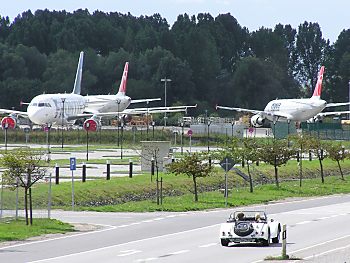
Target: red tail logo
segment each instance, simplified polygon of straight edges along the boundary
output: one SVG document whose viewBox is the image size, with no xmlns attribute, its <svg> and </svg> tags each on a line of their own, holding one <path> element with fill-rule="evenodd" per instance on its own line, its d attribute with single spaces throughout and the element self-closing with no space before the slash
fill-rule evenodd
<svg viewBox="0 0 350 263">
<path fill-rule="evenodd" d="M 312 97 L 319 97 L 321 96 L 322 86 L 323 76 L 324 70 L 324 66 L 322 66 L 319 72 L 318 79 L 315 87 L 314 92 Z"/>
<path fill-rule="evenodd" d="M 119 88 L 119 92 L 125 93 L 126 91 L 127 78 L 128 74 L 128 62 L 126 62 L 125 65 L 121 81 Z"/>
</svg>

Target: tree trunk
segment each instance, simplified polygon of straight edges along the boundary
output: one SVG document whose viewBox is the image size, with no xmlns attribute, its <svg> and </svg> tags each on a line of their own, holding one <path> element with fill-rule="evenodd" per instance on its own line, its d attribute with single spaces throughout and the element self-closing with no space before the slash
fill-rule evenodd
<svg viewBox="0 0 350 263">
<path fill-rule="evenodd" d="M 26 225 L 29 225 L 28 214 L 28 190 L 29 189 L 25 188 L 24 201 L 25 209 L 25 213 Z"/>
<path fill-rule="evenodd" d="M 30 225 L 34 224 L 33 223 L 33 216 L 32 201 L 32 195 L 31 186 L 29 189 L 29 207 L 30 221 Z"/>
<path fill-rule="evenodd" d="M 275 177 L 275 182 L 277 187 L 279 188 L 278 172 L 278 170 L 276 156 L 275 159 L 274 165 Z"/>
<path fill-rule="evenodd" d="M 248 160 L 247 163 L 247 169 L 249 177 L 250 191 L 252 194 L 253 192 L 253 188 L 252 177 L 250 171 L 250 166 Z"/>
<path fill-rule="evenodd" d="M 338 165 L 341 175 L 341 179 L 344 180 L 343 172 L 342 171 L 339 160 L 337 160 Z"/>
<path fill-rule="evenodd" d="M 321 157 L 318 153 L 318 157 L 320 165 L 321 179 L 322 183 L 324 183 L 324 179 L 323 166 Z"/>
<path fill-rule="evenodd" d="M 193 179 L 194 187 L 195 201 L 196 202 L 198 202 L 198 198 L 197 187 L 196 180 L 196 176 L 193 175 L 192 177 Z"/>
</svg>

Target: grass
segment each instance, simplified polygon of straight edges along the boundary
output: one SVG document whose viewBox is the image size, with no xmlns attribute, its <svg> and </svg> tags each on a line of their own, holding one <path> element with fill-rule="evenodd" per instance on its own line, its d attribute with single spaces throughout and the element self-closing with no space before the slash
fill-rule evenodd
<svg viewBox="0 0 350 263">
<path fill-rule="evenodd" d="M 17 219 L 19 220 L 9 219 L 0 221 L 0 242 L 9 241 L 19 240 L 23 240 L 34 236 L 38 236 L 46 234 L 50 234 L 63 233 L 74 231 L 73 226 L 54 219 L 38 219 L 34 218 L 32 226 L 26 226 L 25 219 Z"/>
</svg>

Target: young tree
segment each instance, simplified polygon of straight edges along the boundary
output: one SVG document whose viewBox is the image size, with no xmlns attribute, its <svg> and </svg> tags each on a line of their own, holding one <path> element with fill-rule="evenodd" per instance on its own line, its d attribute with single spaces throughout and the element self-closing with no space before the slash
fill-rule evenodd
<svg viewBox="0 0 350 263">
<path fill-rule="evenodd" d="M 211 167 L 209 163 L 203 161 L 207 158 L 205 156 L 198 153 L 193 153 L 190 155 L 186 155 L 184 158 L 172 163 L 168 165 L 167 166 L 167 170 L 172 173 L 176 175 L 181 174 L 185 174 L 192 178 L 193 182 L 194 190 L 195 202 L 199 201 L 198 200 L 197 183 L 197 178 L 201 177 L 205 177 L 209 175 L 212 170 L 212 165 Z"/>
<path fill-rule="evenodd" d="M 325 142 L 324 144 L 319 138 L 315 137 L 310 137 L 308 141 L 308 144 L 311 151 L 313 153 L 317 156 L 318 160 L 319 160 L 320 168 L 321 180 L 323 184 L 324 182 L 324 176 L 323 165 L 323 161 L 326 156 L 326 154 L 324 151 Z"/>
<path fill-rule="evenodd" d="M 32 226 L 32 207 L 31 203 L 32 198 L 31 193 L 31 188 L 34 184 L 45 176 L 46 172 L 46 168 L 40 166 L 40 162 L 43 156 L 42 154 L 32 150 L 19 149 L 17 150 L 9 151 L 3 155 L 2 164 L 6 169 L 3 174 L 3 177 L 5 181 L 5 184 L 10 185 L 14 187 L 24 187 L 24 198 L 25 210 L 26 224 L 29 225 L 28 212 L 28 197 L 29 199 L 30 223 Z"/>
<path fill-rule="evenodd" d="M 344 178 L 340 163 L 340 161 L 344 160 L 346 157 L 345 152 L 344 154 L 343 146 L 340 144 L 342 143 L 326 143 L 328 144 L 324 144 L 325 149 L 327 152 L 328 157 L 334 161 L 336 161 L 338 165 L 339 170 L 341 175 L 341 179 L 344 180 Z"/>
<path fill-rule="evenodd" d="M 278 171 L 278 167 L 282 165 L 287 163 L 290 158 L 294 155 L 294 150 L 287 147 L 286 146 L 286 142 L 282 140 L 273 140 L 272 146 L 271 144 L 264 144 L 260 145 L 262 146 L 259 150 L 259 154 L 260 160 L 264 161 L 264 162 L 274 166 L 275 180 L 276 186 L 279 187 Z"/>
<path fill-rule="evenodd" d="M 243 144 L 241 149 L 243 158 L 246 161 L 249 178 L 250 187 L 250 191 L 252 194 L 253 190 L 253 186 L 252 177 L 250 171 L 250 166 L 249 162 L 251 161 L 253 163 L 259 161 L 259 145 L 257 141 L 257 140 L 251 138 L 247 138 L 243 140 Z"/>
</svg>

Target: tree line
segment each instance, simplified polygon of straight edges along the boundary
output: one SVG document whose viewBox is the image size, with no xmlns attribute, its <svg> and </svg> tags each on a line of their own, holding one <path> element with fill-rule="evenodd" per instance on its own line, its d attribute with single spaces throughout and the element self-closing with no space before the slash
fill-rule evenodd
<svg viewBox="0 0 350 263">
<path fill-rule="evenodd" d="M 190 104 L 199 103 L 196 114 L 203 114 L 204 110 L 213 111 L 216 104 L 262 109 L 268 101 L 277 97 L 286 98 L 310 96 L 317 79 L 317 73 L 320 66 L 325 65 L 324 91 L 322 97 L 328 101 L 343 101 L 348 99 L 348 82 L 350 78 L 350 29 L 342 30 L 334 44 L 323 38 L 320 24 L 305 21 L 296 29 L 288 25 L 277 24 L 274 28 L 264 28 L 251 32 L 243 26 L 229 13 L 214 17 L 207 13 L 201 13 L 196 16 L 181 14 L 170 28 L 166 20 L 158 14 L 137 17 L 116 12 L 105 13 L 97 10 L 91 14 L 88 10 L 79 9 L 72 13 L 61 11 L 37 10 L 34 14 L 29 10 L 19 15 L 11 22 L 8 17 L 0 17 L 0 92 L 7 95 L 0 97 L 1 108 L 19 108 L 19 100 L 29 101 L 32 97 L 41 93 L 71 92 L 80 50 L 85 51 L 82 90 L 83 94 L 101 94 L 116 93 L 125 61 L 130 62 L 127 94 L 134 98 L 164 97 L 164 84 L 159 79 L 166 77 L 172 80 L 167 90 L 167 105 Z M 223 112 L 219 114 L 232 114 Z"/>
</svg>

